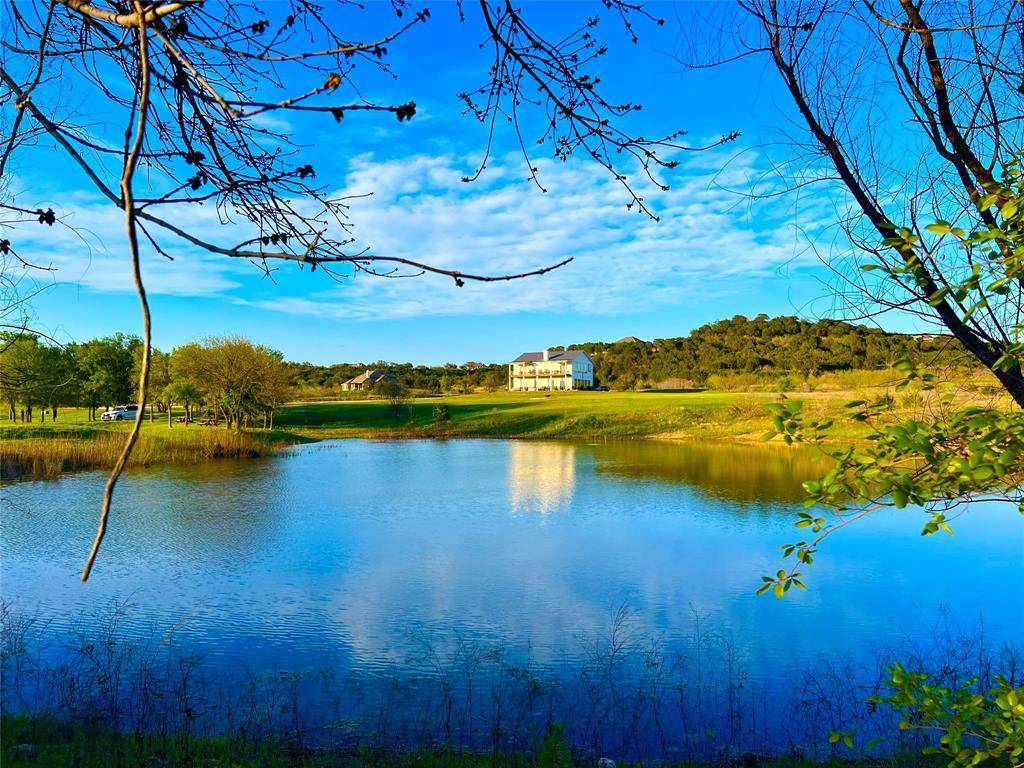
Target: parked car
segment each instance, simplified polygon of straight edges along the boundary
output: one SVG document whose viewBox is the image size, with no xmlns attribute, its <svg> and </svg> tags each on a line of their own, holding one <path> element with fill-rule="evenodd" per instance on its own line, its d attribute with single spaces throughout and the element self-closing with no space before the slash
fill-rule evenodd
<svg viewBox="0 0 1024 768">
<path fill-rule="evenodd" d="M 601 385 L 603 386 L 597 386 L 593 388 L 594 391 L 605 392 L 606 392 L 610 391 L 608 386 L 605 386 Z"/>
<path fill-rule="evenodd" d="M 124 406 L 117 406 L 104 412 L 100 418 L 105 421 L 115 421 L 135 419 L 138 411 L 138 406 L 130 405 Z"/>
</svg>

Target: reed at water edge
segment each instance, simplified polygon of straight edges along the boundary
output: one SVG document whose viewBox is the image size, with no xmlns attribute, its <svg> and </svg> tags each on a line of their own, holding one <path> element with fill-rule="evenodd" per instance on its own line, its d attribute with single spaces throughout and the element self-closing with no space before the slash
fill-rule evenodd
<svg viewBox="0 0 1024 768">
<path fill-rule="evenodd" d="M 111 467 L 124 446 L 125 436 L 120 430 L 92 429 L 38 431 L 31 436 L 2 435 L 2 449 L 0 453 L 0 477 L 13 480 L 22 477 L 53 477 L 69 470 Z M 132 453 L 129 466 L 138 467 L 167 463 L 180 464 L 194 463 L 217 458 L 253 458 L 274 453 L 285 444 L 279 434 L 191 426 L 157 431 L 143 430 Z"/>
</svg>

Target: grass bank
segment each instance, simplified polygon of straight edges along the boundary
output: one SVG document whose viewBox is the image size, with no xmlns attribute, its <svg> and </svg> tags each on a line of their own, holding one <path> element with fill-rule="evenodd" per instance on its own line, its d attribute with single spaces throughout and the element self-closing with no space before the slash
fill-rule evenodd
<svg viewBox="0 0 1024 768">
<path fill-rule="evenodd" d="M 0 426 L 0 478 L 11 479 L 25 476 L 47 477 L 71 470 L 112 466 L 123 448 L 130 424 L 88 421 L 85 409 L 60 409 L 58 422 L 7 423 Z M 312 440 L 283 430 L 242 431 L 192 425 L 167 427 L 165 416 L 152 422 L 145 422 L 131 457 L 130 466 L 141 467 L 167 463 L 186 464 L 221 458 L 259 457 L 271 454 L 290 444 Z"/>
<path fill-rule="evenodd" d="M 406 751 L 386 749 L 303 746 L 267 739 L 202 738 L 180 734 L 122 734 L 93 723 L 63 723 L 55 720 L 5 715 L 0 723 L 2 765 L 56 768 L 152 768 L 157 767 L 296 768 L 592 768 L 598 763 L 594 757 L 575 754 L 563 743 L 546 738 L 533 754 L 483 754 L 442 749 Z M 916 754 L 857 760 L 835 758 L 822 762 L 797 755 L 765 756 L 746 754 L 704 763 L 659 763 L 660 768 L 909 768 L 941 765 Z"/>
</svg>

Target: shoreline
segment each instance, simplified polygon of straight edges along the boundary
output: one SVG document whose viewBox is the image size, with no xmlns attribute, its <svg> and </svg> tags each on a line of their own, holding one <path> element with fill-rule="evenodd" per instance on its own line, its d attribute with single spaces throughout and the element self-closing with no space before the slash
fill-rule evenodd
<svg viewBox="0 0 1024 768">
<path fill-rule="evenodd" d="M 235 429 L 177 424 L 168 427 L 166 414 L 145 421 L 129 466 L 134 468 L 173 464 L 188 465 L 225 458 L 255 458 L 275 455 L 290 446 L 335 439 L 404 440 L 503 439 L 507 440 L 644 441 L 667 443 L 715 442 L 747 445 L 762 444 L 761 437 L 770 427 L 769 405 L 780 396 L 772 393 L 703 391 L 682 393 L 646 392 L 491 393 L 419 398 L 396 404 L 383 400 L 353 400 L 289 403 L 278 412 L 273 429 Z M 0 423 L 0 479 L 57 477 L 64 472 L 112 467 L 130 424 L 86 420 L 84 409 L 61 409 L 56 423 Z M 844 391 L 785 393 L 790 401 L 802 400 L 807 419 L 834 418 L 836 425 L 827 443 L 834 445 L 859 443 L 868 435 L 870 427 L 844 418 L 844 403 L 880 392 Z"/>
<path fill-rule="evenodd" d="M 573 748 L 561 739 L 562 726 L 555 724 L 549 733 L 537 735 L 534 746 L 520 751 L 466 749 L 442 743 L 417 747 L 400 747 L 383 745 L 360 746 L 308 743 L 267 735 L 244 739 L 228 736 L 194 735 L 182 732 L 122 732 L 86 719 L 4 713 L 2 720 L 2 752 L 12 765 L 37 765 L 100 768 L 114 764 L 127 766 L 228 765 L 238 768 L 500 768 L 592 768 L 598 766 L 630 768 L 653 765 L 668 768 L 903 768 L 946 765 L 943 760 L 905 747 L 887 755 L 872 756 L 809 755 L 797 747 L 780 754 L 745 752 L 733 754 L 726 748 L 717 756 L 653 761 L 620 761 L 595 756 L 590 750 Z"/>
</svg>

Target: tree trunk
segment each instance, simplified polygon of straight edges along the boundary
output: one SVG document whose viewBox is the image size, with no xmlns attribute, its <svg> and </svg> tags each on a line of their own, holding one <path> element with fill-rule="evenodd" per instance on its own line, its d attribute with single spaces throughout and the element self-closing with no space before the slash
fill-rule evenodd
<svg viewBox="0 0 1024 768">
<path fill-rule="evenodd" d="M 815 114 L 806 95 L 793 63 L 786 60 L 777 28 L 769 28 L 770 54 L 809 130 L 829 158 L 840 179 L 851 194 L 865 216 L 883 239 L 893 237 L 897 230 L 849 163 L 835 134 Z M 1005 349 L 999 345 L 991 345 L 962 318 L 955 307 L 943 298 L 933 309 L 939 320 L 979 362 L 992 371 L 1017 404 L 1024 406 L 1024 373 L 1020 368 L 1010 372 L 994 371 L 994 365 Z M 951 115 L 942 125 L 951 139 L 958 158 L 991 182 L 991 177 L 976 158 L 953 124 Z M 913 275 L 922 294 L 916 298 L 919 304 L 924 305 L 939 291 L 939 284 L 921 259 L 919 271 Z M 930 35 L 924 22 L 910 0 L 900 0 L 916 28 Z M 928 61 L 936 88 L 944 87 L 940 73 L 935 70 L 935 56 L 930 54 Z M 900 259 L 908 260 L 906 251 L 897 246 L 893 248 Z M 974 188 L 968 179 L 964 185 L 969 191 Z M 927 46 L 929 39 L 921 38 Z"/>
<path fill-rule="evenodd" d="M 52 421 L 56 423 L 57 419 L 58 411 L 56 406 L 55 405 L 52 409 Z"/>
<path fill-rule="evenodd" d="M 1007 390 L 1018 405 L 1024 408 L 1024 373 L 1019 367 L 1017 370 L 1009 372 L 994 372 L 997 378 Z"/>
<path fill-rule="evenodd" d="M 169 403 L 167 409 L 167 422 L 168 428 L 172 428 L 172 410 L 173 412 L 172 404 Z"/>
</svg>

